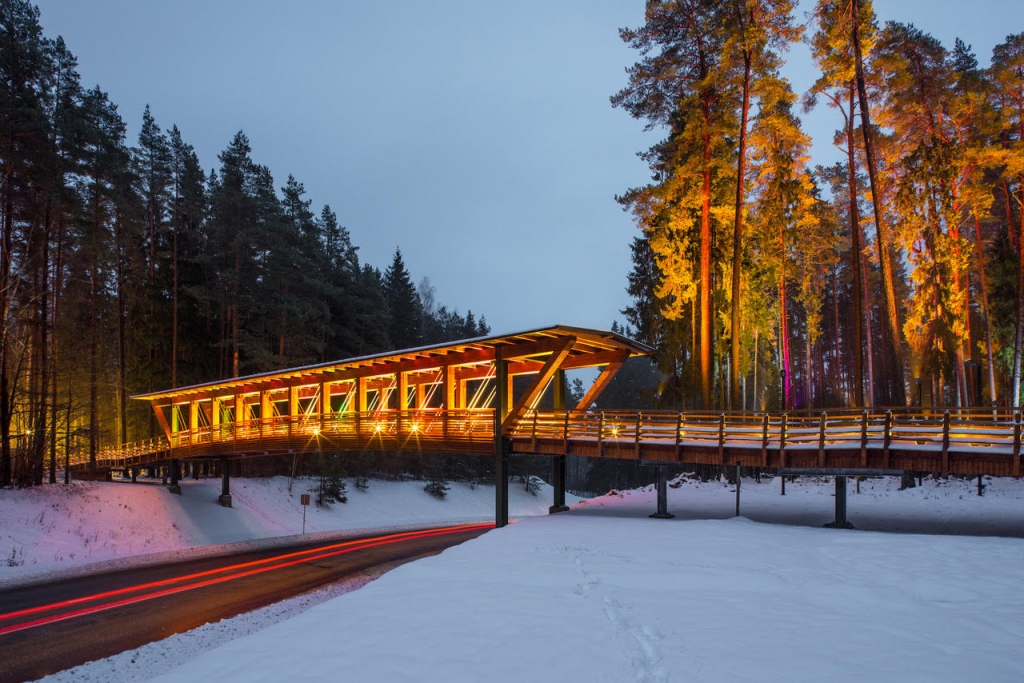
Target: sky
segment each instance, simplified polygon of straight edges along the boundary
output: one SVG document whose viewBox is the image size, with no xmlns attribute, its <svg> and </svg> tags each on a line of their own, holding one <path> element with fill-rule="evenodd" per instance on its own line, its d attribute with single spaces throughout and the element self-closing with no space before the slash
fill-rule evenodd
<svg viewBox="0 0 1024 683">
<path fill-rule="evenodd" d="M 217 156 L 240 129 L 248 135 L 256 162 L 270 167 L 279 188 L 291 174 L 304 185 L 317 213 L 328 203 L 351 233 L 363 261 L 385 269 L 398 247 L 415 282 L 427 275 L 441 305 L 485 315 L 495 334 L 561 324 L 608 328 L 630 301 L 624 287 L 631 266 L 629 245 L 637 229 L 614 197 L 650 179 L 645 165 L 635 154 L 658 141 L 658 132 L 643 133 L 643 123 L 610 106 L 608 98 L 626 84 L 625 68 L 638 59 L 618 38 L 618 28 L 643 23 L 641 0 L 522 0 L 504 3 L 455 0 L 376 2 L 300 0 L 293 2 L 202 0 L 37 0 L 46 36 L 62 35 L 78 61 L 84 86 L 100 85 L 117 105 L 128 126 L 128 143 L 135 144 L 146 104 L 161 127 L 177 125 L 208 171 L 219 166 Z M 880 20 L 910 21 L 951 47 L 957 35 L 973 46 L 983 66 L 1006 33 L 1024 31 L 1024 6 L 1017 0 L 875 0 Z M 803 118 L 814 142 L 813 163 L 832 163 L 840 158 L 830 142 L 837 118 L 823 106 Z M 800 93 L 816 79 L 806 45 L 791 51 L 785 73 Z"/>
</svg>

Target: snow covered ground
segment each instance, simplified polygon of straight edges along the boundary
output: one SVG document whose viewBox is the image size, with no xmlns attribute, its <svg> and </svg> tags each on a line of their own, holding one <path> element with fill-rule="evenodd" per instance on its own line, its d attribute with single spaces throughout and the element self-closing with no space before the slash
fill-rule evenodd
<svg viewBox="0 0 1024 683">
<path fill-rule="evenodd" d="M 17 490 L 0 490 L 0 587 L 56 573 L 66 575 L 75 571 L 93 571 L 102 560 L 105 567 L 141 562 L 137 559 L 124 559 L 143 554 L 157 554 L 151 561 L 205 546 L 301 534 L 304 520 L 299 496 L 316 486 L 314 480 L 297 478 L 289 492 L 287 477 L 264 479 L 232 479 L 233 508 L 225 508 L 216 503 L 220 490 L 220 479 L 182 480 L 182 496 L 171 494 L 160 484 L 85 482 Z M 349 482 L 348 502 L 326 508 L 306 507 L 306 533 L 446 522 L 493 520 L 494 488 L 452 483 L 444 501 L 424 493 L 422 481 L 395 482 L 374 480 L 367 491 L 358 490 Z M 536 496 L 526 493 L 522 484 L 510 489 L 510 512 L 517 516 L 547 514 L 552 499 L 549 486 Z"/>
<path fill-rule="evenodd" d="M 651 488 L 580 502 L 567 514 L 529 518 L 429 558 L 399 567 L 352 593 L 345 587 L 201 629 L 60 674 L 54 680 L 68 681 L 191 680 L 262 681 L 342 679 L 364 681 L 516 681 L 534 679 L 593 681 L 749 681 L 753 680 L 1024 681 L 1024 539 L 1024 481 L 993 480 L 981 499 L 969 481 L 927 482 L 920 488 L 899 492 L 895 480 L 872 480 L 849 498 L 849 514 L 858 531 L 821 529 L 832 516 L 831 484 L 809 479 L 787 484 L 787 496 L 779 497 L 778 482 L 743 482 L 743 517 L 733 518 L 735 491 L 722 483 L 685 482 L 668 493 L 674 520 L 650 520 L 656 497 Z M 913 533 L 876 533 L 866 528 Z"/>
</svg>

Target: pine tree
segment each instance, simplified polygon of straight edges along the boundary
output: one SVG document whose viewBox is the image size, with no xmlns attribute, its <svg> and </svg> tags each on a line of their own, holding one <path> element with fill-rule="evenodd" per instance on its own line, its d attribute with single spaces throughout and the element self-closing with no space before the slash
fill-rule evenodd
<svg viewBox="0 0 1024 683">
<path fill-rule="evenodd" d="M 421 344 L 422 316 L 422 308 L 419 297 L 404 263 L 400 249 L 396 249 L 392 262 L 384 274 L 383 283 L 383 291 L 390 320 L 388 328 L 388 337 L 393 348 L 398 349 L 414 348 Z"/>
<path fill-rule="evenodd" d="M 662 314 L 672 321 L 684 316 L 687 302 L 693 307 L 694 296 L 699 296 L 699 312 L 690 312 L 699 324 L 699 341 L 692 344 L 698 351 L 702 407 L 713 408 L 713 373 L 712 246 L 716 211 L 725 203 L 724 192 L 730 180 L 721 163 L 728 158 L 727 132 L 735 129 L 732 118 L 735 111 L 722 62 L 724 35 L 723 4 L 712 0 L 680 0 L 676 2 L 648 2 L 644 27 L 619 31 L 623 40 L 642 55 L 642 60 L 628 69 L 630 84 L 611 99 L 613 105 L 625 108 L 634 118 L 646 119 L 648 128 L 668 126 L 669 138 L 646 154 L 656 182 L 652 185 L 629 192 L 619 200 L 633 210 L 638 222 L 647 232 L 663 278 L 658 296 L 664 303 Z"/>
</svg>

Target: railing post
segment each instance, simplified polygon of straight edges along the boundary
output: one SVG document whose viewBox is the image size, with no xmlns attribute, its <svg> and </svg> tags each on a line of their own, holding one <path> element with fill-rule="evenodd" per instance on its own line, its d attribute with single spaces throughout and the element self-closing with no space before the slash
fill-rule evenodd
<svg viewBox="0 0 1024 683">
<path fill-rule="evenodd" d="M 531 443 L 531 448 L 534 453 L 538 452 L 537 451 L 537 426 L 538 414 L 535 409 L 533 412 L 532 434 Z"/>
<path fill-rule="evenodd" d="M 868 463 L 867 452 L 867 440 L 868 418 L 868 411 L 862 411 L 861 424 L 860 454 L 861 462 L 861 467 L 866 468 Z"/>
<path fill-rule="evenodd" d="M 890 456 L 889 451 L 891 440 L 892 416 L 892 410 L 887 410 L 885 414 L 883 437 L 883 469 L 890 469 Z"/>
<path fill-rule="evenodd" d="M 1018 410 L 1014 415 L 1013 442 L 1013 455 L 1012 472 L 1014 477 L 1021 477 L 1021 414 Z"/>
<path fill-rule="evenodd" d="M 683 419 L 683 415 L 680 411 L 677 416 L 677 423 L 675 433 L 675 450 L 676 460 L 681 463 L 682 460 L 681 444 L 680 446 Z"/>
<path fill-rule="evenodd" d="M 563 434 L 562 445 L 563 443 L 563 455 L 568 455 L 568 429 L 570 416 L 570 412 L 566 410 L 564 419 Z"/>
<path fill-rule="evenodd" d="M 725 436 L 724 432 L 725 420 L 725 415 L 724 412 L 720 414 L 718 429 L 718 452 L 719 462 L 726 465 L 724 446 Z"/>
<path fill-rule="evenodd" d="M 603 443 L 604 417 L 604 411 L 601 411 L 599 415 L 598 435 L 597 442 L 598 440 L 599 457 L 605 457 L 605 451 Z"/>
<path fill-rule="evenodd" d="M 635 459 L 639 462 L 641 458 L 641 448 L 640 443 L 641 439 L 642 417 L 642 412 L 638 412 L 635 427 Z"/>
<path fill-rule="evenodd" d="M 781 418 L 780 429 L 779 461 L 779 468 L 786 468 L 785 442 L 786 440 L 787 414 L 783 413 Z"/>
<path fill-rule="evenodd" d="M 944 410 L 943 419 L 942 444 L 941 459 L 941 471 L 944 475 L 949 472 L 949 454 L 948 454 L 950 439 L 950 414 L 948 410 Z"/>
<path fill-rule="evenodd" d="M 762 467 L 768 467 L 768 451 L 769 429 L 769 416 L 766 411 L 763 415 L 763 424 L 761 456 L 762 462 Z"/>
<path fill-rule="evenodd" d="M 825 443 L 827 419 L 827 411 L 822 411 L 820 415 L 819 444 L 818 442 L 818 465 L 821 469 L 825 467 Z"/>
</svg>

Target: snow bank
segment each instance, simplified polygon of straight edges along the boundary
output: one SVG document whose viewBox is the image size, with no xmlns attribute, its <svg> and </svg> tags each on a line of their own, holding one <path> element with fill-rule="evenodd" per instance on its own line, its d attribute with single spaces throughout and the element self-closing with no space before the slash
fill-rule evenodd
<svg viewBox="0 0 1024 683">
<path fill-rule="evenodd" d="M 314 480 L 297 479 L 289 492 L 287 477 L 264 479 L 232 479 L 233 508 L 225 508 L 216 503 L 220 490 L 220 479 L 182 480 L 182 496 L 171 494 L 160 484 L 84 482 L 19 490 L 0 490 L 0 585 L 18 584 L 51 576 L 161 561 L 197 553 L 182 553 L 189 549 L 301 534 L 303 513 L 299 495 L 315 487 Z M 349 483 L 349 502 L 319 509 L 313 504 L 306 509 L 306 532 L 310 534 L 369 528 L 392 527 L 494 519 L 494 487 L 452 483 L 444 501 L 424 493 L 422 481 L 395 482 L 371 480 L 369 489 L 362 492 Z M 550 487 L 544 487 L 536 496 L 526 493 L 522 484 L 510 488 L 510 513 L 515 516 L 546 514 L 552 498 Z M 141 556 L 149 559 L 123 559 Z"/>
</svg>

